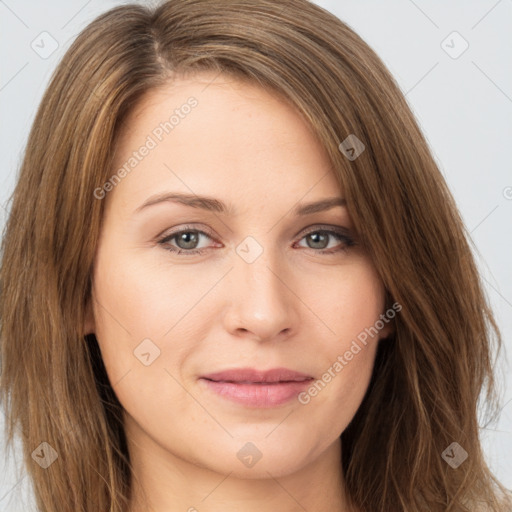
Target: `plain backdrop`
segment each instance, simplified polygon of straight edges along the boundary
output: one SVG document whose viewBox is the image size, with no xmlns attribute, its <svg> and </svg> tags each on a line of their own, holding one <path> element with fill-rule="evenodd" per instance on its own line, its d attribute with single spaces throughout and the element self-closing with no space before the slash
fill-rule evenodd
<svg viewBox="0 0 512 512">
<path fill-rule="evenodd" d="M 499 422 L 482 429 L 482 440 L 489 465 L 508 488 L 512 488 L 512 385 L 510 358 L 512 346 L 512 152 L 512 0 L 451 1 L 391 0 L 384 2 L 365 0 L 325 0 L 315 2 L 329 10 L 348 24 L 378 53 L 399 83 L 428 140 L 434 155 L 455 197 L 475 246 L 475 254 L 485 280 L 488 296 L 495 312 L 504 338 L 506 351 L 501 358 L 499 375 L 502 395 L 502 410 Z M 1 114 L 0 137 L 0 221 L 2 229 L 7 214 L 5 204 L 14 187 L 18 168 L 31 123 L 51 73 L 76 35 L 99 14 L 122 2 L 110 0 L 63 0 L 44 2 L 25 0 L 0 0 L 0 104 Z M 7 454 L 0 446 L 0 511 L 17 512 L 33 510 L 29 481 L 19 461 L 19 451 Z M 0 426 L 3 430 L 3 414 L 0 412 Z"/>
</svg>

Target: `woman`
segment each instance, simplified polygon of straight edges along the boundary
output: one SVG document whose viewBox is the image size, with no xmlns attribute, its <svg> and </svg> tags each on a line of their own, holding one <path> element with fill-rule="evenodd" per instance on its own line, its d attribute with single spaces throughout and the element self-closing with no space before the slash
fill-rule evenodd
<svg viewBox="0 0 512 512">
<path fill-rule="evenodd" d="M 40 106 L 29 139 L 3 243 L 1 282 L 2 389 L 11 439 L 17 425 L 23 433 L 24 454 L 40 511 L 133 511 L 238 510 L 440 511 L 507 510 L 506 492 L 486 466 L 478 438 L 477 403 L 481 395 L 494 406 L 493 341 L 499 349 L 500 335 L 485 298 L 459 214 L 416 122 L 394 80 L 371 49 L 339 19 L 305 0 L 281 4 L 270 1 L 171 0 L 154 9 L 131 5 L 115 8 L 95 20 L 80 34 L 59 65 Z"/>
</svg>

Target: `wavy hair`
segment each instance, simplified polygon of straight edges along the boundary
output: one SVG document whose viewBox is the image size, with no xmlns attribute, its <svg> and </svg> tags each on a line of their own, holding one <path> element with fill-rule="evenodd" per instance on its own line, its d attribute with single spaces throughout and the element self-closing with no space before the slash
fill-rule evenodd
<svg viewBox="0 0 512 512">
<path fill-rule="evenodd" d="M 507 492 L 486 466 L 479 439 L 478 404 L 497 410 L 493 355 L 498 353 L 502 343 L 476 267 L 469 238 L 452 197 L 402 92 L 379 57 L 347 24 L 308 0 L 170 0 L 157 6 L 125 5 L 112 9 L 95 19 L 79 34 L 58 65 L 38 109 L 25 150 L 3 239 L 0 275 L 1 397 L 7 414 L 6 435 L 11 444 L 17 428 L 21 434 L 24 457 L 39 509 L 46 512 L 125 512 L 129 507 L 133 477 L 121 415 L 122 409 L 109 382 L 94 335 L 83 336 L 83 324 L 91 299 L 91 277 L 105 202 L 97 199 L 94 193 L 112 174 L 113 150 L 127 115 L 146 92 L 172 82 L 173 78 L 210 70 L 263 86 L 294 106 L 326 149 L 356 229 L 385 286 L 388 303 L 402 304 L 392 337 L 379 346 L 370 386 L 356 415 L 341 436 L 346 490 L 353 505 L 365 512 L 462 512 L 482 508 L 494 512 L 504 512 Z M 60 459 L 42 472 L 30 455 L 43 441 L 53 446 Z M 469 455 L 456 470 L 446 463 L 441 453 L 456 441 Z M 340 150 L 340 143 L 352 134 L 365 143 L 365 150 L 357 159 L 349 159 Z"/>
</svg>

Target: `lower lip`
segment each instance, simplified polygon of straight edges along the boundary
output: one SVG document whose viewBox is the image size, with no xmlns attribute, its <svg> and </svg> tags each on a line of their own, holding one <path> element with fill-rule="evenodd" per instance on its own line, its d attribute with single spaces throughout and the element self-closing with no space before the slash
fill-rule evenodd
<svg viewBox="0 0 512 512">
<path fill-rule="evenodd" d="M 286 403 L 294 398 L 309 385 L 312 379 L 298 382 L 283 382 L 263 384 L 252 384 L 217 381 L 213 381 L 206 379 L 200 379 L 214 392 L 232 401 L 246 406 L 259 407 L 269 407 L 278 406 Z"/>
</svg>

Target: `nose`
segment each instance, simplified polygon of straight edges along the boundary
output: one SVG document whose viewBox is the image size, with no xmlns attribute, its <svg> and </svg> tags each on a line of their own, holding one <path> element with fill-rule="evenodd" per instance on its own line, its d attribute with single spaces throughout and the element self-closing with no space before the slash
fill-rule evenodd
<svg viewBox="0 0 512 512">
<path fill-rule="evenodd" d="M 277 258 L 267 256 L 268 251 L 264 251 L 255 261 L 249 263 L 235 254 L 234 267 L 228 275 L 225 282 L 227 299 L 223 320 L 225 329 L 232 334 L 238 337 L 244 337 L 262 341 L 284 340 L 294 334 L 298 328 L 300 301 L 293 291 L 292 277 L 283 262 L 279 262 Z"/>
</svg>

